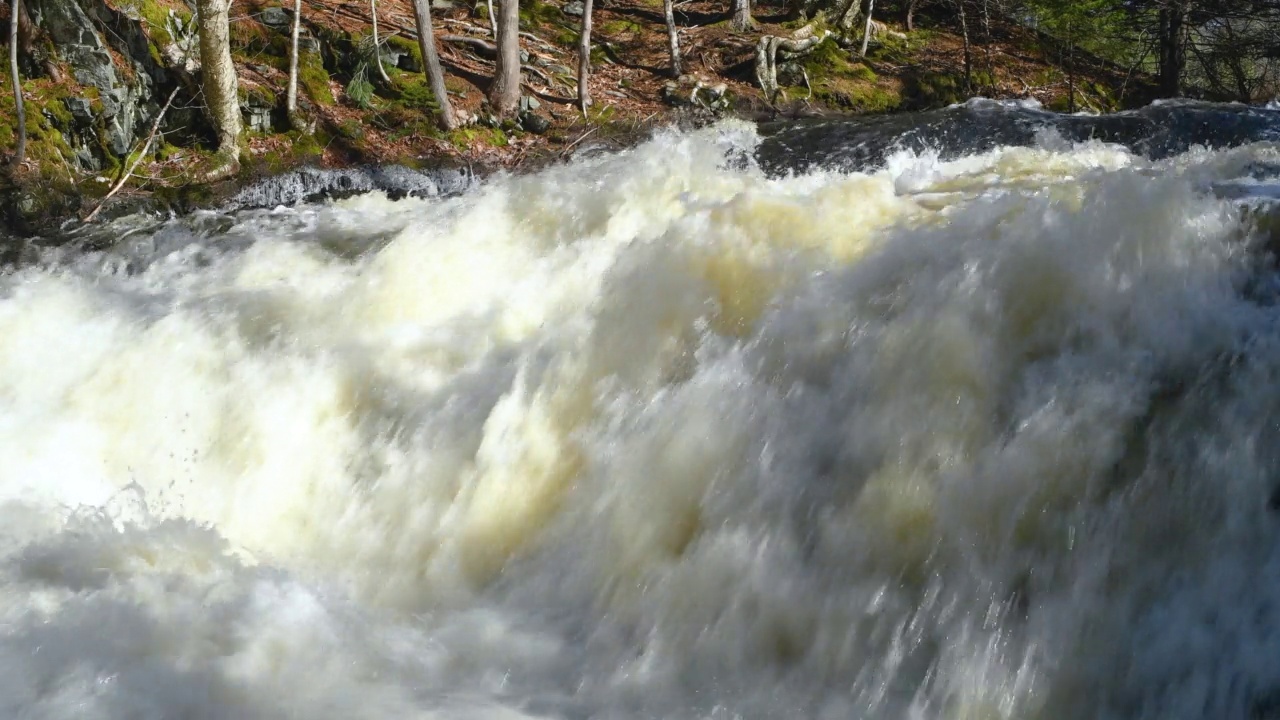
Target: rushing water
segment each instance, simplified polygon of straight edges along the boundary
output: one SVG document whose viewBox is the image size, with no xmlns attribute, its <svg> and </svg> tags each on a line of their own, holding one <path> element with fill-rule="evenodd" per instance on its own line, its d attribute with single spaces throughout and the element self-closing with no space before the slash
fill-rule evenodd
<svg viewBox="0 0 1280 720">
<path fill-rule="evenodd" d="M 1280 707 L 1280 515 L 1280 317 L 1268 254 L 1268 178 L 1280 176 L 1280 151 L 1261 130 L 1219 148 L 1147 153 L 1072 135 L 1087 119 L 1054 118 L 1034 109 L 973 104 L 949 112 L 1040 120 L 1020 145 L 914 147 L 895 131 L 875 136 L 886 149 L 876 166 L 850 164 L 849 125 L 789 128 L 763 144 L 746 124 L 661 136 L 630 152 L 586 158 L 530 176 L 496 178 L 459 197 L 393 200 L 374 193 L 329 203 L 104 226 L 89 247 L 36 250 L 0 286 L 0 718 L 320 718 L 947 718 L 1270 718 Z M 782 150 L 804 154 L 801 174 L 765 173 L 752 158 L 777 167 Z"/>
</svg>

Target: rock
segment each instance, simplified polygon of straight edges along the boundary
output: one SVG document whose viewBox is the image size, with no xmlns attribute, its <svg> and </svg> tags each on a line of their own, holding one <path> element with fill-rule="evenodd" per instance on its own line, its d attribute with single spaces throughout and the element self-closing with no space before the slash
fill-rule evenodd
<svg viewBox="0 0 1280 720">
<path fill-rule="evenodd" d="M 394 197 L 439 197 L 459 194 L 476 187 L 477 179 L 471 172 L 458 169 L 415 170 L 399 166 L 367 166 L 333 170 L 314 168 L 304 168 L 269 178 L 240 189 L 226 204 L 225 209 L 266 208 L 328 198 L 339 198 L 373 190 L 381 190 Z"/>
<path fill-rule="evenodd" d="M 60 56 L 72 67 L 72 74 L 78 83 L 103 89 L 109 89 L 117 83 L 117 77 L 110 56 L 104 47 L 87 45 L 68 45 L 60 47 Z"/>
<path fill-rule="evenodd" d="M 431 0 L 431 8 L 434 10 L 438 10 L 442 11 L 446 10 L 450 10 L 454 8 L 454 3 L 450 0 Z"/>
<path fill-rule="evenodd" d="M 556 75 L 569 76 L 573 76 L 574 72 L 569 68 L 565 66 L 557 64 L 548 64 L 546 67 L 547 71 Z"/>
<path fill-rule="evenodd" d="M 521 96 L 520 101 L 519 108 L 521 112 L 527 112 L 539 110 L 542 104 L 533 96 Z"/>
<path fill-rule="evenodd" d="M 803 66 L 796 62 L 785 62 L 777 64 L 777 78 L 779 85 L 784 86 L 801 87 L 805 85 Z"/>
<path fill-rule="evenodd" d="M 321 53 L 321 45 L 319 40 L 308 32 L 302 31 L 299 36 L 299 53 Z"/>
<path fill-rule="evenodd" d="M 264 25 L 273 30 L 286 34 L 291 33 L 292 19 L 291 14 L 282 7 L 269 7 L 262 10 L 258 16 L 258 20 Z"/>
<path fill-rule="evenodd" d="M 519 52 L 520 61 L 522 65 L 527 65 L 530 61 L 530 55 L 527 50 L 521 49 Z"/>
<path fill-rule="evenodd" d="M 681 84 L 677 81 L 668 81 L 664 85 L 661 91 L 661 99 L 670 105 L 678 107 L 683 106 L 690 105 L 691 101 L 687 93 L 682 92 Z"/>
<path fill-rule="evenodd" d="M 539 135 L 546 133 L 551 128 L 551 121 L 531 111 L 526 111 L 519 114 L 520 125 L 523 129 L 528 132 Z"/>
<path fill-rule="evenodd" d="M 562 7 L 562 11 L 565 15 L 577 17 L 583 16 L 585 11 L 585 4 L 580 0 L 571 0 Z"/>
<path fill-rule="evenodd" d="M 414 55 L 407 53 L 398 55 L 394 64 L 397 68 L 405 71 L 415 73 L 422 72 L 422 65 Z"/>
<path fill-rule="evenodd" d="M 91 101 L 84 98 L 74 97 L 65 99 L 64 103 L 78 126 L 85 127 L 91 126 L 93 121 L 93 114 L 91 106 Z"/>
<path fill-rule="evenodd" d="M 730 103 L 727 92 L 727 85 L 720 83 L 711 86 L 695 76 L 683 75 L 676 81 L 668 81 L 663 87 L 661 94 L 662 99 L 669 104 L 678 107 L 698 107 L 715 111 L 726 109 Z"/>
<path fill-rule="evenodd" d="M 255 132 L 270 132 L 273 128 L 273 104 L 270 98 L 257 92 L 250 92 L 240 101 L 241 111 L 245 121 L 246 128 Z"/>
</svg>

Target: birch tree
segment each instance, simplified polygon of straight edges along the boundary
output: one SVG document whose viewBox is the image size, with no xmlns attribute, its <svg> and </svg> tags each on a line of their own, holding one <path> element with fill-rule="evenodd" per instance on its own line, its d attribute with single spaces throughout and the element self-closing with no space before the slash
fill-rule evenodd
<svg viewBox="0 0 1280 720">
<path fill-rule="evenodd" d="M 430 12 L 430 0 L 413 0 L 419 44 L 430 86 L 439 108 L 441 128 L 451 130 L 457 128 L 457 121 L 452 109 L 444 79 L 444 75 L 436 48 Z"/>
<path fill-rule="evenodd" d="M 494 110 L 499 117 L 509 117 L 514 114 L 519 104 L 521 81 L 521 67 L 519 41 L 519 9 L 518 0 L 500 0 L 497 36 L 498 53 L 494 80 L 490 90 L 489 101 Z"/>
<path fill-rule="evenodd" d="M 585 0 L 579 47 L 578 102 L 581 111 L 585 118 L 590 101 L 588 83 L 591 71 L 590 62 L 590 57 L 592 22 L 593 0 Z"/>
<path fill-rule="evenodd" d="M 229 25 L 230 0 L 196 0 L 202 73 L 202 87 L 207 110 L 218 136 L 218 153 L 224 164 L 211 174 L 215 176 L 233 173 L 238 167 L 239 143 L 242 127 L 238 98 L 238 81 L 230 50 Z"/>
<path fill-rule="evenodd" d="M 679 38 L 674 16 L 673 0 L 664 0 L 664 13 L 668 36 L 672 76 L 678 78 L 682 75 L 682 69 L 679 44 Z"/>
<path fill-rule="evenodd" d="M 868 4 L 867 9 L 863 36 L 860 51 L 860 57 L 865 58 L 868 50 L 869 41 L 872 31 L 873 15 L 875 0 L 868 0 Z"/>
<path fill-rule="evenodd" d="M 382 62 L 381 45 L 379 37 L 377 6 L 377 0 L 370 0 L 371 15 L 372 23 L 372 37 L 374 49 L 375 62 L 379 76 L 384 83 L 390 84 L 390 79 L 385 70 Z"/>
<path fill-rule="evenodd" d="M 286 102 L 286 110 L 288 121 L 293 128 L 300 128 L 302 124 L 297 112 L 298 77 L 299 69 L 299 42 L 301 18 L 301 0 L 294 0 L 294 4 L 289 57 L 289 73 Z"/>
<path fill-rule="evenodd" d="M 26 132 L 25 121 L 25 111 L 22 94 L 18 60 L 18 35 L 20 4 L 20 0 L 12 0 L 9 38 L 11 78 L 15 100 L 17 121 L 15 153 L 12 162 L 12 166 L 15 170 L 21 166 L 25 159 Z"/>
<path fill-rule="evenodd" d="M 738 32 L 745 32 L 754 28 L 755 24 L 751 14 L 751 0 L 734 0 L 733 7 L 733 16 L 731 24 L 732 28 Z"/>
</svg>

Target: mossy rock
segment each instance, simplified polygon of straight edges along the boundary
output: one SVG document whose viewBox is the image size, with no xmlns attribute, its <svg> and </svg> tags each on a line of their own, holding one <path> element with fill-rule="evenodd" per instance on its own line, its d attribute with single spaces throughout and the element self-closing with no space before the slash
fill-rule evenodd
<svg viewBox="0 0 1280 720">
<path fill-rule="evenodd" d="M 323 63 L 321 56 L 317 53 L 299 53 L 298 81 L 300 85 L 311 99 L 319 105 L 330 106 L 336 104 L 330 83 L 330 76 Z"/>
<path fill-rule="evenodd" d="M 951 74 L 922 72 L 909 75 L 905 80 L 906 84 L 904 94 L 907 105 L 913 109 L 928 109 L 944 107 L 964 100 L 963 85 L 963 78 Z"/>
</svg>

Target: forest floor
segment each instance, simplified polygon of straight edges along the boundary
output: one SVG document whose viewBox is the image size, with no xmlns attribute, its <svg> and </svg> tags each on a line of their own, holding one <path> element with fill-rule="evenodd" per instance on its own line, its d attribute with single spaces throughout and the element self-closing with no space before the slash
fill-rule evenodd
<svg viewBox="0 0 1280 720">
<path fill-rule="evenodd" d="M 1144 104 L 1151 99 L 1149 78 L 1095 59 L 1078 57 L 1068 73 L 1052 41 L 1018 25 L 993 23 L 988 31 L 972 22 L 967 74 L 964 39 L 947 15 L 919 14 L 914 31 L 906 31 L 898 17 L 877 17 L 885 24 L 864 58 L 857 56 L 861 22 L 839 42 L 828 38 L 809 55 L 779 66 L 780 94 L 767 100 L 755 80 L 756 49 L 762 38 L 829 28 L 791 16 L 781 0 L 761 0 L 754 9 L 755 29 L 736 33 L 728 21 L 729 0 L 682 0 L 675 5 L 684 73 L 672 76 L 661 0 L 596 0 L 590 90 L 594 102 L 585 116 L 576 106 L 577 43 L 581 20 L 567 0 L 521 0 L 525 109 L 541 119 L 533 123 L 498 122 L 488 113 L 485 97 L 494 67 L 487 0 L 433 0 L 433 18 L 451 102 L 467 124 L 449 133 L 437 129 L 436 102 L 422 73 L 411 0 L 378 0 L 378 16 L 388 81 L 381 80 L 373 65 L 369 0 L 303 0 L 303 21 L 310 51 L 302 54 L 299 107 L 312 126 L 310 133 L 290 129 L 283 110 L 287 73 L 287 18 L 279 0 L 238 0 L 232 5 L 231 46 L 240 77 L 241 104 L 269 120 L 246 134 L 243 168 L 233 185 L 303 165 L 338 167 L 369 163 L 398 163 L 416 167 L 465 165 L 481 171 L 533 166 L 566 158 L 585 145 L 623 146 L 639 141 L 658 126 L 703 124 L 724 116 L 757 120 L 889 112 L 942 107 L 975 96 L 1036 99 L 1048 108 L 1105 111 Z M 126 158 L 100 149 L 101 171 L 78 172 L 68 160 L 74 153 L 58 129 L 70 125 L 68 98 L 97 96 L 64 72 L 24 82 L 28 106 L 29 162 L 9 179 L 18 190 L 47 187 L 50 195 L 98 198 L 125 173 Z M 211 157 L 210 138 L 180 128 L 161 137 L 134 170 L 124 196 L 188 188 Z M 184 26 L 190 28 L 190 9 L 184 0 L 103 0 L 110 7 L 140 21 L 150 39 L 152 58 L 162 62 Z M 12 127 L 0 122 L 0 153 L 12 144 Z M 12 99 L 0 95 L 0 116 L 12 113 Z M 200 118 L 198 102 L 189 100 L 186 118 Z M 115 58 L 121 77 L 132 72 L 125 58 Z"/>
<path fill-rule="evenodd" d="M 1149 89 L 1145 78 L 1096 60 L 1078 60 L 1070 77 L 1045 39 L 1024 28 L 994 22 L 989 33 L 973 29 L 969 81 L 965 82 L 964 39 L 945 19 L 922 15 L 908 33 L 897 17 L 878 17 L 890 30 L 873 40 L 865 59 L 831 39 L 798 63 L 804 72 L 780 76 L 782 92 L 768 103 L 755 80 L 755 49 L 764 35 L 788 37 L 809 23 L 788 15 L 787 7 L 761 3 L 754 8 L 756 29 L 735 33 L 728 21 L 729 1 L 687 0 L 675 4 L 684 76 L 678 81 L 672 76 L 661 0 L 605 0 L 594 5 L 593 70 L 589 84 L 593 104 L 585 118 L 576 106 L 577 43 L 581 17 L 567 14 L 561 1 L 523 0 L 521 14 L 522 48 L 530 54 L 524 92 L 534 98 L 551 128 L 540 134 L 478 124 L 449 133 L 436 132 L 430 112 L 408 117 L 405 87 L 422 82 L 419 75 L 391 68 L 391 86 L 375 82 L 372 96 L 365 104 L 351 99 L 351 69 L 329 68 L 327 92 L 309 93 L 325 144 L 319 159 L 323 164 L 452 160 L 474 164 L 509 167 L 566 156 L 583 141 L 628 143 L 654 127 L 731 115 L 756 120 L 938 108 L 974 96 L 1035 99 L 1051 109 L 1069 109 L 1068 87 L 1075 87 L 1074 109 L 1104 111 L 1147 102 Z M 441 54 L 454 107 L 472 119 L 485 117 L 484 98 L 495 64 L 476 43 L 440 40 Z M 302 14 L 310 27 L 363 39 L 371 34 L 368 0 L 310 0 Z M 433 12 L 437 35 L 491 40 L 485 1 L 436 0 Z M 380 32 L 412 57 L 418 58 L 411 0 L 379 0 Z M 278 91 L 286 79 L 277 55 L 275 63 L 241 62 L 243 84 Z M 254 0 L 238 5 L 232 33 L 245 37 L 261 32 L 254 26 L 270 3 Z M 250 152 L 273 163 L 289 139 L 270 134 L 250 137 Z M 695 87 L 723 86 L 725 101 L 715 111 L 686 101 Z"/>
</svg>

